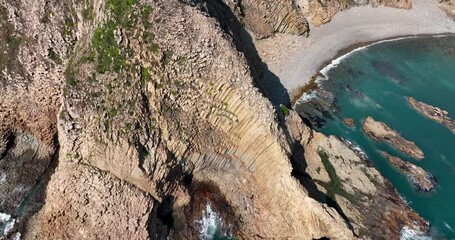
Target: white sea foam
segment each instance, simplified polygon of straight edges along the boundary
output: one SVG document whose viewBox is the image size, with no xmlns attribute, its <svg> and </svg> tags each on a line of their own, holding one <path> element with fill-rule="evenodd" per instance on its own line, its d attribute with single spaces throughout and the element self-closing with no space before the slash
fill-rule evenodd
<svg viewBox="0 0 455 240">
<path fill-rule="evenodd" d="M 218 214 L 214 211 L 212 209 L 211 205 L 207 204 L 202 217 L 201 219 L 197 221 L 199 234 L 199 238 L 202 240 L 212 240 L 215 236 L 220 230 L 224 225 L 223 221 L 222 220 Z M 228 235 L 232 235 L 229 233 L 222 233 Z"/>
<path fill-rule="evenodd" d="M 449 223 L 444 222 L 445 227 L 451 231 L 454 232 L 453 228 L 448 224 Z"/>
<path fill-rule="evenodd" d="M 372 43 L 365 46 L 362 46 L 355 49 L 331 61 L 332 62 L 320 70 L 320 72 L 327 80 L 328 73 L 331 69 L 337 66 L 345 59 L 349 57 L 353 54 L 368 48 L 369 47 L 379 44 L 387 42 L 391 42 L 406 39 L 410 39 L 417 38 L 420 36 L 405 36 L 407 37 L 402 37 L 390 39 L 383 40 Z M 446 34 L 443 34 L 439 35 L 435 35 L 435 37 L 442 37 L 446 36 Z"/>
<path fill-rule="evenodd" d="M 433 239 L 429 236 L 419 231 L 414 229 L 407 226 L 404 226 L 400 232 L 400 240 L 430 240 Z"/>
<path fill-rule="evenodd" d="M 14 240 L 20 240 L 21 238 L 21 234 L 22 233 L 19 232 L 15 233 L 15 235 L 11 238 Z"/>
<path fill-rule="evenodd" d="M 298 100 L 295 104 L 295 106 L 300 104 L 303 103 L 308 102 L 310 100 L 318 97 L 317 92 L 317 91 L 312 90 L 314 91 L 311 91 L 303 93 L 303 94 Z"/>
<path fill-rule="evenodd" d="M 4 213 L 0 213 L 0 237 L 5 236 L 12 230 L 16 222 L 15 218 L 14 220 L 10 215 Z"/>
<path fill-rule="evenodd" d="M 347 139 L 343 138 L 340 139 L 352 150 L 361 158 L 365 160 L 369 159 L 368 158 L 367 154 L 363 151 L 359 145 L 355 144 Z"/>
<path fill-rule="evenodd" d="M 399 196 L 400 198 L 405 204 L 409 206 L 412 202 L 413 201 L 409 201 L 404 197 L 400 195 Z"/>
</svg>

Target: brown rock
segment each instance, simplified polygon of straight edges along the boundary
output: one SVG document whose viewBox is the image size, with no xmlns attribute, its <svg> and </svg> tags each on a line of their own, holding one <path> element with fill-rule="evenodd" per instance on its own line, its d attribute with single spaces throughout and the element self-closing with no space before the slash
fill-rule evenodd
<svg viewBox="0 0 455 240">
<path fill-rule="evenodd" d="M 455 0 L 438 0 L 439 2 L 440 8 L 444 10 L 450 17 L 455 18 Z"/>
<path fill-rule="evenodd" d="M 351 118 L 344 118 L 343 121 L 343 123 L 347 126 L 351 128 L 354 128 L 355 126 L 355 121 Z"/>
<path fill-rule="evenodd" d="M 364 1 L 360 1 L 338 0 L 337 1 L 331 0 L 300 0 L 299 5 L 303 11 L 305 16 L 307 16 L 313 25 L 319 26 L 330 21 L 338 12 L 346 9 L 353 6 L 358 5 L 365 5 L 369 4 L 373 6 L 381 5 L 398 8 L 409 9 L 413 6 L 411 0 L 388 0 L 370 1 L 368 0 Z"/>
<path fill-rule="evenodd" d="M 408 97 L 408 101 L 411 106 L 417 111 L 428 118 L 433 120 L 445 126 L 455 134 L 455 120 L 453 120 L 449 117 L 449 113 L 448 112 L 437 107 L 432 106 L 425 103 L 416 101 L 413 97 Z"/>
<path fill-rule="evenodd" d="M 409 141 L 400 136 L 397 132 L 389 127 L 384 123 L 377 121 L 370 117 L 367 117 L 363 122 L 362 129 L 368 136 L 378 141 L 382 141 L 387 143 L 404 153 L 418 160 L 424 159 L 424 153 L 416 146 L 414 142 Z"/>
<path fill-rule="evenodd" d="M 430 174 L 420 167 L 416 166 L 416 165 L 409 162 L 406 162 L 397 157 L 391 155 L 385 152 L 380 152 L 389 162 L 393 166 L 407 176 L 410 181 L 415 185 L 417 189 L 426 192 L 428 192 L 435 188 L 437 182 L 435 178 Z"/>
<path fill-rule="evenodd" d="M 314 131 L 310 142 L 305 147 L 304 154 L 307 166 L 303 173 L 307 173 L 313 182 L 317 184 L 317 190 L 308 187 L 309 195 L 321 201 L 329 201 L 329 197 L 335 201 L 342 214 L 347 217 L 356 234 L 363 239 L 399 239 L 401 230 L 406 227 L 424 233 L 428 232 L 429 227 L 426 221 L 406 205 L 389 181 L 378 172 L 359 148 L 348 141 L 343 141 L 333 136 L 328 137 Z M 310 181 L 307 177 L 304 181 Z M 378 222 L 383 223 L 378 226 Z"/>
</svg>

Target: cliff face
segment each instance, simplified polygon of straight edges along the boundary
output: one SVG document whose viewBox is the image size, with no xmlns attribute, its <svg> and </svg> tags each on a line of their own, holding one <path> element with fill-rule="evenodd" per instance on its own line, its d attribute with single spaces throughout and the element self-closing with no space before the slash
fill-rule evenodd
<svg viewBox="0 0 455 240">
<path fill-rule="evenodd" d="M 351 7 L 362 5 L 367 5 L 376 6 L 381 5 L 389 7 L 401 8 L 405 9 L 409 9 L 413 6 L 411 0 L 356 0 L 352 1 L 348 0 L 321 0 L 297 0 L 299 6 L 302 10 L 305 16 L 307 16 L 313 25 L 318 26 L 328 22 L 339 12 Z"/>
<path fill-rule="evenodd" d="M 441 8 L 442 9 L 447 12 L 447 14 L 453 18 L 455 17 L 455 1 L 453 0 L 438 0 Z"/>
<path fill-rule="evenodd" d="M 27 239 L 113 238 L 156 239 L 195 239 L 202 230 L 201 221 L 208 206 L 222 218 L 225 234 L 243 238 L 352 239 L 354 234 L 346 220 L 335 209 L 315 200 L 292 174 L 291 156 L 304 154 L 295 150 L 297 138 L 308 144 L 311 131 L 297 120 L 292 123 L 299 134 L 290 134 L 291 127 L 284 126 L 284 118 L 254 86 L 258 83 L 257 60 L 250 56 L 251 39 L 239 35 L 243 28 L 237 17 L 243 17 L 247 25 L 261 37 L 276 31 L 303 34 L 307 30 L 305 21 L 290 0 L 280 4 L 264 1 L 226 2 L 196 1 L 96 0 L 49 2 L 44 0 L 11 2 L 0 0 L 1 33 L 0 42 L 1 89 L 0 110 L 0 197 L 10 200 L 0 202 L 0 212 L 11 215 L 8 231 L 2 232 L 8 237 L 21 235 Z M 351 221 L 362 225 L 364 218 Z M 398 237 L 395 227 L 391 234 Z"/>
</svg>

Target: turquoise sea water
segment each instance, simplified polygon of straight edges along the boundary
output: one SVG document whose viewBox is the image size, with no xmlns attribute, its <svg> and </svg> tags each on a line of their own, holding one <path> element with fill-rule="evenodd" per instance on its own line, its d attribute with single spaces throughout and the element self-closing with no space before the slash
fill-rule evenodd
<svg viewBox="0 0 455 240">
<path fill-rule="evenodd" d="M 431 223 L 434 239 L 455 239 L 455 135 L 444 126 L 424 117 L 409 106 L 405 97 L 411 96 L 418 100 L 448 111 L 451 117 L 455 120 L 455 36 L 424 37 L 379 43 L 352 54 L 345 58 L 335 67 L 326 73 L 327 80 L 321 81 L 321 86 L 333 96 L 335 109 L 320 104 L 309 113 L 313 117 L 321 113 L 318 120 L 324 122 L 319 128 L 320 132 L 345 138 L 360 146 L 369 157 L 376 167 L 397 189 L 413 209 Z M 425 159 L 418 161 L 404 155 L 385 144 L 374 141 L 363 134 L 361 130 L 361 120 L 368 116 L 383 122 L 400 133 L 403 137 L 416 143 L 425 152 Z M 438 188 L 429 193 L 416 192 L 407 179 L 388 164 L 387 160 L 380 156 L 377 150 L 383 150 L 421 167 L 434 175 L 439 181 Z M 346 117 L 353 118 L 357 124 L 354 130 L 346 126 L 341 121 Z M 300 112 L 306 103 L 302 103 L 295 108 Z M 325 99 L 331 99 L 330 94 L 326 94 Z"/>
</svg>

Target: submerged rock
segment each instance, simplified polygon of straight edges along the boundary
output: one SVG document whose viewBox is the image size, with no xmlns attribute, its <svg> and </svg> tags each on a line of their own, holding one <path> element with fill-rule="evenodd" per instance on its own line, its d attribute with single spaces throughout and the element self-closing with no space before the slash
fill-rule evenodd
<svg viewBox="0 0 455 240">
<path fill-rule="evenodd" d="M 425 103 L 416 101 L 413 97 L 408 97 L 408 101 L 409 103 L 414 109 L 428 118 L 433 120 L 445 126 L 455 134 L 455 122 L 454 120 L 450 118 L 448 112 L 437 107 L 435 107 Z"/>
<path fill-rule="evenodd" d="M 362 127 L 362 131 L 370 137 L 376 140 L 385 142 L 389 144 L 407 155 L 416 159 L 420 160 L 424 158 L 424 153 L 420 148 L 416 146 L 414 142 L 409 141 L 400 136 L 396 131 L 392 129 L 383 122 L 376 121 L 371 117 L 367 117 L 363 122 Z"/>
<path fill-rule="evenodd" d="M 436 178 L 422 168 L 415 165 L 409 162 L 404 161 L 397 157 L 391 155 L 385 152 L 381 152 L 381 155 L 385 157 L 389 162 L 392 166 L 407 176 L 407 177 L 417 189 L 421 191 L 428 192 L 432 190 L 436 187 L 437 183 Z"/>
<path fill-rule="evenodd" d="M 344 124 L 351 128 L 354 128 L 355 126 L 355 121 L 351 118 L 344 118 L 343 121 Z"/>
</svg>

